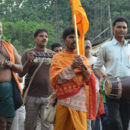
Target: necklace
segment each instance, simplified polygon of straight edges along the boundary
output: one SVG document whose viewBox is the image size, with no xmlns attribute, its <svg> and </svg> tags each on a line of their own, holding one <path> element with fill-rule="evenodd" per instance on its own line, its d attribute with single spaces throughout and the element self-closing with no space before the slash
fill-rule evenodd
<svg viewBox="0 0 130 130">
<path fill-rule="evenodd" d="M 0 53 L 4 53 L 4 50 L 2 48 L 2 43 L 0 39 Z"/>
<path fill-rule="evenodd" d="M 42 49 L 39 49 L 35 47 L 34 50 L 41 52 L 42 52 L 46 53 L 47 51 L 47 49 L 46 48 Z"/>
<path fill-rule="evenodd" d="M 7 60 L 9 60 L 9 57 L 5 54 L 5 50 L 1 48 L 3 48 L 2 42 L 1 44 L 1 40 L 0 42 L 0 54 Z"/>
</svg>

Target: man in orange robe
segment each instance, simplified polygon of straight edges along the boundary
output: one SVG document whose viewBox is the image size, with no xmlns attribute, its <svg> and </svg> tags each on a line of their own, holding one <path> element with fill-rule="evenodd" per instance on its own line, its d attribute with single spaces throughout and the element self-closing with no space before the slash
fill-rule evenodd
<svg viewBox="0 0 130 130">
<path fill-rule="evenodd" d="M 72 27 L 68 27 L 70 28 L 65 29 L 63 33 L 63 41 L 66 47 L 66 49 L 55 55 L 53 59 L 52 58 L 52 62 L 50 70 L 50 76 L 51 84 L 55 90 L 58 100 L 57 104 L 56 117 L 54 125 L 54 130 L 86 130 L 87 128 L 87 117 L 90 119 L 95 119 L 96 111 L 96 96 L 92 96 L 92 95 L 96 95 L 96 85 L 95 78 L 86 58 L 83 56 L 77 56 L 75 49 L 76 49 L 76 42 L 74 28 Z"/>
</svg>

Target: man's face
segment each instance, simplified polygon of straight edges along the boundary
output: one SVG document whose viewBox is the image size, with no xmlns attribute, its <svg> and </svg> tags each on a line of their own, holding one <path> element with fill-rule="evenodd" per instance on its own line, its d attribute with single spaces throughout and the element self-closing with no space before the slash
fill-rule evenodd
<svg viewBox="0 0 130 130">
<path fill-rule="evenodd" d="M 90 53 L 91 55 L 91 49 L 92 49 L 90 40 L 85 40 L 84 44 L 85 46 L 85 54 L 87 57 Z"/>
<path fill-rule="evenodd" d="M 37 37 L 34 38 L 34 40 L 37 45 L 37 46 L 41 47 L 45 47 L 47 45 L 48 41 L 48 34 L 46 32 L 42 32 L 38 34 Z"/>
<path fill-rule="evenodd" d="M 115 26 L 114 25 L 113 30 L 115 38 L 120 38 L 125 37 L 128 31 L 128 28 L 126 22 L 117 22 Z"/>
<path fill-rule="evenodd" d="M 55 47 L 54 50 L 54 52 L 58 53 L 58 52 L 62 51 L 62 47 L 60 45 L 59 47 Z"/>
<path fill-rule="evenodd" d="M 76 41 L 75 34 L 71 34 L 67 36 L 65 40 L 63 40 L 63 41 L 66 46 L 67 50 L 74 51 L 76 48 Z"/>
<path fill-rule="evenodd" d="M 0 23 L 0 39 L 2 35 L 2 23 Z"/>
</svg>

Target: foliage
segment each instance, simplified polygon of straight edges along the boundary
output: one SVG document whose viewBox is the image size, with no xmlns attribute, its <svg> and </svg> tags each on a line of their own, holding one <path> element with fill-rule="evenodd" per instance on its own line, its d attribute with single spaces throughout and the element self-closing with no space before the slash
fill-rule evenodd
<svg viewBox="0 0 130 130">
<path fill-rule="evenodd" d="M 48 24 L 44 22 L 38 24 L 37 22 L 26 22 L 22 20 L 20 21 L 13 23 L 15 22 L 3 22 L 4 34 L 4 39 L 12 43 L 19 51 L 19 53 L 22 53 L 25 49 L 29 48 L 33 48 L 34 47 L 33 36 L 34 33 L 37 29 L 42 28 L 46 28 L 48 30 L 49 34 L 49 40 L 48 45 L 49 49 L 54 40 L 54 29 L 52 25 L 48 23 Z"/>
<path fill-rule="evenodd" d="M 4 34 L 5 38 L 13 43 L 16 47 L 20 49 L 21 53 L 25 48 L 29 48 L 33 46 L 33 34 L 36 29 L 40 27 L 46 27 L 49 31 L 50 32 L 49 43 L 56 42 L 62 42 L 61 35 L 65 27 L 72 26 L 72 17 L 70 5 L 69 0 L 0 0 L 0 19 L 1 17 L 4 23 Z M 110 29 L 108 30 L 99 37 L 96 36 L 100 34 L 100 33 L 110 26 L 109 24 L 108 11 L 108 0 L 80 0 L 87 14 L 90 23 L 90 27 L 88 32 L 87 35 L 93 42 L 96 42 L 95 38 L 102 38 L 102 39 L 110 36 Z M 126 17 L 129 21 L 130 23 L 130 7 L 129 9 L 130 1 L 128 0 L 110 0 L 111 13 L 112 21 L 119 16 L 121 16 Z M 129 29 L 130 31 L 130 26 Z"/>
</svg>

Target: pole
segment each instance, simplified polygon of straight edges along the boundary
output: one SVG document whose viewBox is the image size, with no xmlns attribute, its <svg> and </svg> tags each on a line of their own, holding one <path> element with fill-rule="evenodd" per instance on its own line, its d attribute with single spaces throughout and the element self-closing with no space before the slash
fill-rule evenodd
<svg viewBox="0 0 130 130">
<path fill-rule="evenodd" d="M 111 17 L 110 4 L 110 0 L 106 0 L 108 1 L 108 15 L 110 27 L 110 31 L 111 37 L 113 35 L 112 32 L 112 22 Z"/>
<path fill-rule="evenodd" d="M 76 40 L 76 45 L 77 51 L 77 55 L 79 55 L 79 50 L 78 37 L 77 29 L 76 20 L 76 15 L 75 14 L 73 15 L 74 19 L 74 27 Z"/>
</svg>

